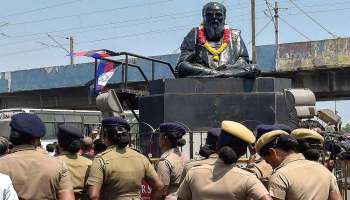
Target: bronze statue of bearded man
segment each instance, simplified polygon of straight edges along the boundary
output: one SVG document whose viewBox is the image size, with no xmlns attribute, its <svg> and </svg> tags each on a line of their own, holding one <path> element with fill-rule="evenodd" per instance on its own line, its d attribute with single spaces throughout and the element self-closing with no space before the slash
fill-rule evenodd
<svg viewBox="0 0 350 200">
<path fill-rule="evenodd" d="M 241 36 L 241 31 L 236 29 L 232 29 L 227 25 L 225 24 L 226 12 L 226 8 L 222 4 L 215 2 L 210 2 L 204 6 L 202 11 L 203 23 L 198 27 L 192 29 L 184 39 L 181 45 L 181 53 L 176 68 L 180 78 L 189 77 L 221 77 L 226 78 L 233 77 L 254 78 L 260 74 L 260 70 L 257 65 L 249 63 L 249 56 L 245 44 Z"/>
</svg>

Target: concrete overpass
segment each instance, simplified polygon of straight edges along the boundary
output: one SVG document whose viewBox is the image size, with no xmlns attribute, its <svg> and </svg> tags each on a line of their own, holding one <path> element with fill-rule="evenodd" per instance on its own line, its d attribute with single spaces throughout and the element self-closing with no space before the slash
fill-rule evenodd
<svg viewBox="0 0 350 200">
<path fill-rule="evenodd" d="M 275 57 L 276 49 L 274 45 L 261 46 L 257 48 L 257 57 L 258 63 L 262 68 L 263 72 L 262 76 L 285 77 L 292 79 L 292 84 L 294 88 L 309 88 L 315 92 L 318 101 L 334 99 L 350 99 L 350 38 L 338 39 L 299 43 L 281 44 L 279 47 L 279 57 L 276 70 L 276 61 Z M 91 93 L 92 85 L 94 77 L 94 63 L 84 63 L 75 65 L 57 66 L 34 69 L 0 73 L 0 108 L 28 107 L 37 108 L 93 109 L 96 109 L 95 104 L 95 98 Z M 147 94 L 148 85 L 144 83 L 141 75 L 135 69 L 130 69 L 128 80 L 130 81 L 128 89 L 135 95 L 143 95 Z M 128 93 L 121 86 L 122 76 L 119 68 L 110 81 L 108 87 L 116 89 L 119 91 L 118 95 L 122 98 L 127 98 Z M 147 61 L 139 59 L 131 58 L 128 62 L 140 65 L 148 78 L 152 77 L 151 70 L 151 63 Z M 173 77 L 169 69 L 155 65 L 155 79 L 169 78 Z M 175 66 L 179 54 L 171 54 L 169 55 L 156 56 L 154 57 L 168 62 Z M 138 102 L 131 102 L 131 107 Z"/>
<path fill-rule="evenodd" d="M 317 100 L 332 100 L 337 99 L 341 100 L 350 98 L 350 38 L 339 38 L 337 39 L 324 40 L 318 41 L 302 42 L 283 44 L 279 45 L 279 59 L 274 59 L 276 50 L 275 46 L 271 45 L 263 46 L 258 47 L 258 59 L 261 65 L 273 70 L 266 71 L 265 76 L 292 78 L 292 86 L 295 88 L 310 88 L 316 94 Z"/>
</svg>

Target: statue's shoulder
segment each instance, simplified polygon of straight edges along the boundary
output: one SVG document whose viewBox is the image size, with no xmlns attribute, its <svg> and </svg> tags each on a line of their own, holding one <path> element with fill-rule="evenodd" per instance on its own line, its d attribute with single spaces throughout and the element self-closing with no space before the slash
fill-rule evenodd
<svg viewBox="0 0 350 200">
<path fill-rule="evenodd" d="M 188 34 L 190 35 L 194 35 L 198 30 L 198 27 L 193 27 L 189 32 Z"/>
<path fill-rule="evenodd" d="M 194 44 L 192 43 L 196 43 L 197 37 L 197 29 L 198 29 L 197 27 L 193 27 L 188 33 L 185 37 L 184 40 L 189 43 Z"/>
</svg>

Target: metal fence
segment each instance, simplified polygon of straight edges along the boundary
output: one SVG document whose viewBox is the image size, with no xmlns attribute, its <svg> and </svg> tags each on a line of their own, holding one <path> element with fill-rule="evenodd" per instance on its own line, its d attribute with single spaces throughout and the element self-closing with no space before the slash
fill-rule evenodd
<svg viewBox="0 0 350 200">
<path fill-rule="evenodd" d="M 150 157 L 156 157 L 154 158 L 160 157 L 161 153 L 159 146 L 159 134 L 157 133 L 142 133 L 144 134 L 132 132 L 130 134 L 130 147 L 131 147 Z M 186 145 L 185 145 L 179 149 L 183 152 L 183 154 L 189 158 L 196 158 L 199 156 L 198 154 L 200 147 L 204 145 L 206 140 L 207 134 L 206 132 L 189 132 L 184 135 L 184 139 L 186 140 Z"/>
</svg>

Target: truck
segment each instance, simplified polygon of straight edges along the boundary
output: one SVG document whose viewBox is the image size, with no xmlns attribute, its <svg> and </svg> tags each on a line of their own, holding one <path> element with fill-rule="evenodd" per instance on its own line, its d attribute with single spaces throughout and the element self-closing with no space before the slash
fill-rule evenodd
<svg viewBox="0 0 350 200">
<path fill-rule="evenodd" d="M 45 136 L 41 139 L 42 147 L 46 147 L 47 144 L 52 143 L 57 141 L 56 135 L 58 127 L 58 125 L 64 124 L 75 127 L 82 131 L 84 135 L 89 136 L 92 132 L 100 127 L 100 123 L 102 119 L 102 115 L 100 111 L 82 110 L 70 110 L 48 109 L 19 108 L 12 109 L 4 109 L 0 110 L 0 136 L 8 138 L 10 135 L 10 128 L 9 124 L 13 115 L 20 113 L 32 113 L 37 115 L 43 122 L 46 128 L 46 132 Z"/>
</svg>

